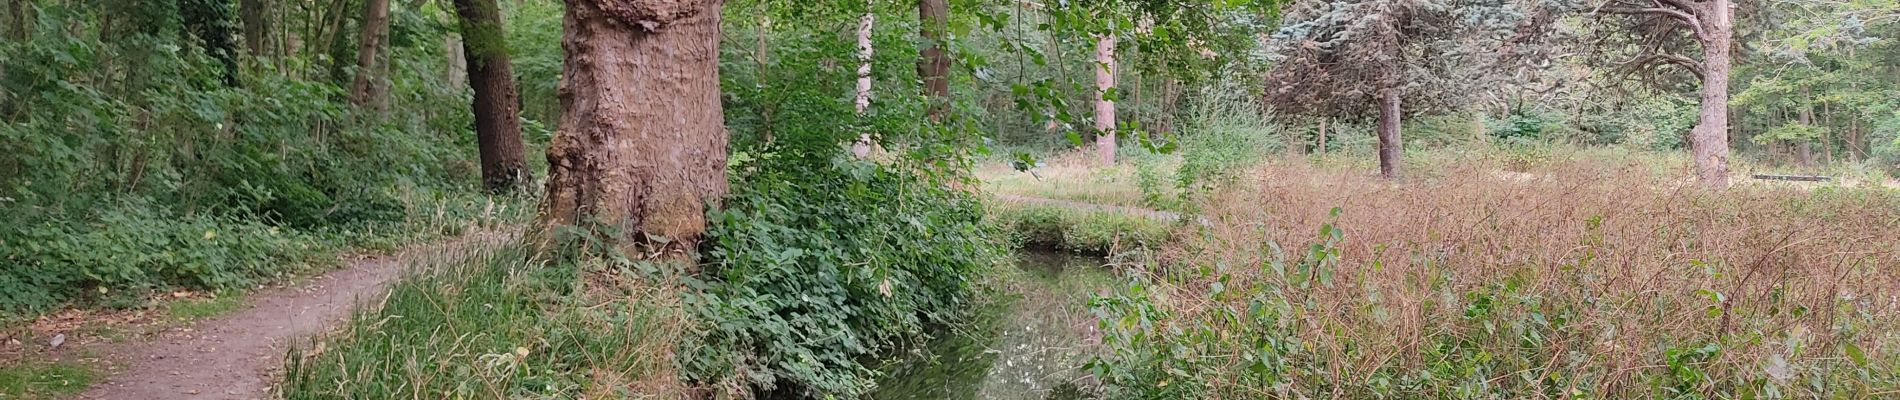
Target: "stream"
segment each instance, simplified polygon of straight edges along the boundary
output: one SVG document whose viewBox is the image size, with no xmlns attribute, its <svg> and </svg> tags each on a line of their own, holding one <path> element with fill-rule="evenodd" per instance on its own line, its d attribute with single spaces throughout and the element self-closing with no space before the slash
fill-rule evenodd
<svg viewBox="0 0 1900 400">
<path fill-rule="evenodd" d="M 1013 267 L 1004 267 L 997 285 L 1002 296 L 983 307 L 974 327 L 932 340 L 925 347 L 879 369 L 885 375 L 869 398 L 880 400 L 917 399 L 1079 399 L 1088 398 L 1080 388 L 1090 377 L 1080 367 L 1088 362 L 1099 342 L 1096 322 L 1087 305 L 1093 295 L 1114 288 L 1116 281 L 1101 258 L 1048 250 L 1024 250 L 1018 253 Z"/>
</svg>

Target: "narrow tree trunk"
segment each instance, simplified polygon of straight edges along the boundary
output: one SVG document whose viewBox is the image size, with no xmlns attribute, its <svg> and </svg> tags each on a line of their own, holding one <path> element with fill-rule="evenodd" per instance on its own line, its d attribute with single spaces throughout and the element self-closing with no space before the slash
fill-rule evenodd
<svg viewBox="0 0 1900 400">
<path fill-rule="evenodd" d="M 1706 39 L 1702 41 L 1704 56 L 1699 121 L 1691 136 L 1691 145 L 1699 181 L 1708 187 L 1725 188 L 1729 185 L 1729 173 L 1728 160 L 1730 152 L 1728 126 L 1729 83 L 1732 33 L 1730 0 L 1712 0 L 1704 4 L 1705 12 L 1700 15 Z"/>
<path fill-rule="evenodd" d="M 467 76 L 473 91 L 473 107 L 484 188 L 491 192 L 502 193 L 525 189 L 532 180 L 531 173 L 526 166 L 519 114 L 519 97 L 507 51 L 507 43 L 497 0 L 455 0 L 454 4 L 458 17 L 463 38 L 463 51 L 469 70 Z"/>
<path fill-rule="evenodd" d="M 360 108 L 368 108 L 373 114 L 381 114 L 385 103 L 385 89 L 380 77 L 376 76 L 386 59 L 384 52 L 387 37 L 390 0 L 365 0 L 359 48 L 356 74 L 350 91 L 352 104 Z"/>
<path fill-rule="evenodd" d="M 1830 104 L 1827 102 L 1822 102 L 1822 114 L 1824 118 L 1822 125 L 1825 129 L 1822 132 L 1821 142 L 1824 153 L 1824 162 L 1831 165 L 1834 161 L 1833 131 L 1835 126 Z"/>
<path fill-rule="evenodd" d="M 459 35 L 447 35 L 445 38 L 445 47 L 448 51 L 447 59 L 448 65 L 445 72 L 445 80 L 448 82 L 462 82 L 466 81 L 468 72 L 467 55 L 464 49 L 465 44 Z"/>
<path fill-rule="evenodd" d="M 1381 92 L 1378 137 L 1378 149 L 1381 175 L 1388 179 L 1397 179 L 1400 175 L 1400 169 L 1399 162 L 1402 155 L 1401 124 L 1402 113 L 1401 106 L 1401 98 L 1397 89 L 1386 89 Z"/>
<path fill-rule="evenodd" d="M 925 43 L 920 52 L 918 71 L 924 87 L 924 93 L 929 103 L 927 114 L 930 121 L 941 123 L 949 105 L 948 73 L 950 60 L 944 45 L 948 22 L 948 12 L 945 0 L 919 0 L 919 15 L 922 22 L 921 33 Z"/>
<path fill-rule="evenodd" d="M 874 49 L 872 38 L 874 23 L 874 13 L 868 8 L 874 6 L 867 0 L 867 11 L 862 15 L 857 33 L 857 41 L 859 65 L 857 70 L 856 93 L 854 104 L 856 113 L 861 116 L 867 112 L 872 89 L 872 62 L 874 54 Z M 865 158 L 870 154 L 873 146 L 873 138 L 868 132 L 862 134 L 853 146 L 852 151 L 857 158 Z"/>
<path fill-rule="evenodd" d="M 1154 131 L 1164 135 L 1172 134 L 1175 123 L 1175 115 L 1178 108 L 1179 88 L 1178 82 L 1173 77 L 1168 77 L 1163 80 L 1162 87 L 1162 114 Z"/>
<path fill-rule="evenodd" d="M 1327 147 L 1328 125 L 1330 118 L 1323 118 L 1319 121 L 1317 136 L 1317 143 L 1315 153 L 1323 154 L 1327 152 Z"/>
<path fill-rule="evenodd" d="M 705 211 L 726 193 L 727 139 L 720 96 L 718 62 L 722 0 L 566 0 L 563 44 L 566 56 L 560 92 L 562 111 L 559 129 L 548 150 L 549 179 L 539 221 L 542 227 L 596 223 L 618 226 L 629 243 L 664 244 L 680 254 L 689 254 L 706 228 Z"/>
<path fill-rule="evenodd" d="M 1095 61 L 1094 125 L 1096 133 L 1095 144 L 1099 163 L 1112 166 L 1115 162 L 1116 148 L 1116 102 L 1106 96 L 1116 86 L 1115 79 L 1116 62 L 1115 57 L 1116 38 L 1111 35 L 1099 35 L 1096 41 Z"/>
<path fill-rule="evenodd" d="M 1805 168 L 1809 168 L 1813 166 L 1814 156 L 1812 148 L 1813 140 L 1809 138 L 1802 138 L 1798 145 L 1799 161 L 1801 166 Z M 1809 92 L 1807 88 L 1803 88 L 1804 102 L 1801 106 L 1798 117 L 1801 124 L 1805 127 L 1814 127 L 1813 112 L 1811 104 L 1805 104 Z"/>
<path fill-rule="evenodd" d="M 762 90 L 771 91 L 771 78 L 769 66 L 769 48 L 768 43 L 771 30 L 771 21 L 766 13 L 761 12 L 758 16 L 753 55 L 755 66 L 755 83 Z M 775 141 L 774 126 L 777 103 L 765 102 L 759 109 L 759 122 L 757 128 L 758 133 L 765 143 L 771 143 Z"/>
<path fill-rule="evenodd" d="M 240 17 L 245 45 L 252 57 L 258 57 L 266 55 L 270 40 L 268 36 L 270 29 L 270 0 L 240 0 Z"/>
<path fill-rule="evenodd" d="M 32 19 L 28 14 L 29 10 L 25 5 L 26 0 L 11 0 L 9 5 L 10 11 L 10 15 L 13 19 L 12 28 L 9 33 L 11 39 L 20 42 L 28 41 L 33 24 Z"/>
</svg>

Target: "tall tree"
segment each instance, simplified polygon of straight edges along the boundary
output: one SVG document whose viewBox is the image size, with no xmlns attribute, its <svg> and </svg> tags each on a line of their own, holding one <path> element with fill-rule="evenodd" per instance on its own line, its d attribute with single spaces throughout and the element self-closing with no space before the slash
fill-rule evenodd
<svg viewBox="0 0 1900 400">
<path fill-rule="evenodd" d="M 468 67 L 467 80 L 473 91 L 473 109 L 484 187 L 491 192 L 512 192 L 531 182 L 531 173 L 526 167 L 519 114 L 519 96 L 514 79 L 499 7 L 496 0 L 455 0 L 454 5 L 459 18 L 464 54 Z"/>
<path fill-rule="evenodd" d="M 872 38 L 875 16 L 872 1 L 866 0 L 867 9 L 865 13 L 861 16 L 857 36 L 857 44 L 859 64 L 857 71 L 857 77 L 854 102 L 855 110 L 859 115 L 863 115 L 869 108 L 872 86 L 872 63 L 874 55 L 874 49 Z M 856 157 L 863 158 L 870 154 L 873 144 L 873 137 L 868 133 L 863 133 L 851 149 Z"/>
<path fill-rule="evenodd" d="M 1734 29 L 1734 3 L 1730 0 L 1601 0 L 1594 8 L 1599 15 L 1622 16 L 1614 21 L 1615 29 L 1622 31 L 1641 52 L 1620 67 L 1627 71 L 1647 71 L 1659 66 L 1675 66 L 1687 69 L 1699 79 L 1701 85 L 1699 119 L 1689 138 L 1699 181 L 1710 187 L 1726 187 L 1729 183 L 1729 91 Z M 1686 47 L 1699 47 L 1702 55 L 1699 59 L 1688 56 Z"/>
<path fill-rule="evenodd" d="M 268 48 L 270 27 L 270 12 L 271 4 L 270 0 L 241 0 L 239 8 L 241 26 L 245 44 L 252 57 L 264 56 Z"/>
<path fill-rule="evenodd" d="M 1116 39 L 1114 34 L 1097 34 L 1094 56 L 1095 86 L 1093 97 L 1095 140 L 1098 162 L 1104 165 L 1113 165 L 1115 161 L 1116 149 L 1116 104 L 1110 93 L 1116 86 L 1116 60 L 1115 55 Z"/>
<path fill-rule="evenodd" d="M 357 69 L 351 88 L 350 95 L 351 103 L 359 107 L 367 107 L 374 113 L 380 114 L 386 105 L 386 88 L 377 72 L 383 69 L 387 61 L 386 49 L 388 36 L 390 0 L 365 0 L 359 43 Z"/>
<path fill-rule="evenodd" d="M 566 60 L 562 74 L 560 127 L 548 149 L 549 180 L 540 218 L 543 227 L 597 223 L 618 226 L 628 242 L 664 245 L 682 253 L 689 252 L 706 228 L 705 208 L 717 202 L 727 191 L 727 135 L 720 95 L 718 61 L 722 0 L 567 0 L 564 18 Z"/>
<path fill-rule="evenodd" d="M 948 25 L 948 12 L 946 0 L 919 0 L 920 32 L 924 42 L 918 67 L 918 73 L 924 88 L 924 93 L 929 102 L 927 115 L 932 122 L 941 122 L 949 106 L 948 72 L 950 63 L 949 56 L 945 48 Z"/>
<path fill-rule="evenodd" d="M 1266 102 L 1280 112 L 1324 118 L 1330 117 L 1363 120 L 1370 114 L 1376 115 L 1381 175 L 1390 178 L 1398 177 L 1401 140 L 1402 97 L 1409 93 L 1425 95 L 1456 93 L 1434 84 L 1448 83 L 1438 68 L 1444 60 L 1422 54 L 1433 43 L 1447 38 L 1454 29 L 1446 25 L 1454 19 L 1411 1 L 1355 0 L 1351 1 L 1301 3 L 1288 11 L 1288 21 L 1274 36 L 1273 46 L 1283 58 L 1267 75 Z"/>
<path fill-rule="evenodd" d="M 1537 64 L 1543 61 L 1519 54 L 1521 49 L 1548 39 L 1541 33 L 1552 19 L 1542 3 L 1527 6 L 1491 0 L 1341 0 L 1292 3 L 1285 16 L 1286 20 L 1268 45 L 1276 61 L 1266 77 L 1265 100 L 1276 112 L 1325 119 L 1335 118 L 1354 121 L 1376 119 L 1381 174 L 1389 179 L 1399 177 L 1402 153 L 1401 120 L 1409 113 L 1450 110 L 1494 85 L 1474 77 L 1498 74 L 1485 71 L 1511 68 L 1510 63 Z"/>
</svg>

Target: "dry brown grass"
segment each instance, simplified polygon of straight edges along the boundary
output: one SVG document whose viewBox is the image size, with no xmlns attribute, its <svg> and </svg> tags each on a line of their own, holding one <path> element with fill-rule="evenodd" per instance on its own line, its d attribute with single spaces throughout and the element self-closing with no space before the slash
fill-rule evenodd
<svg viewBox="0 0 1900 400">
<path fill-rule="evenodd" d="M 1483 392 L 1544 397 L 1656 397 L 1672 384 L 1690 393 L 1731 394 L 1774 384 L 1783 392 L 1868 397 L 1896 396 L 1894 365 L 1900 346 L 1900 193 L 1881 189 L 1802 190 L 1757 185 L 1712 192 L 1682 183 L 1677 164 L 1658 164 L 1637 158 L 1589 156 L 1515 165 L 1476 156 L 1415 168 L 1414 179 L 1390 182 L 1353 170 L 1317 168 L 1303 163 L 1272 163 L 1254 170 L 1250 182 L 1216 194 L 1205 205 L 1212 239 L 1174 249 L 1164 257 L 1176 266 L 1162 282 L 1174 326 L 1211 326 L 1225 336 L 1250 328 L 1218 318 L 1216 310 L 1247 309 L 1248 296 L 1207 296 L 1217 277 L 1191 272 L 1201 266 L 1224 265 L 1232 275 L 1225 288 L 1250 288 L 1284 299 L 1290 314 L 1274 322 L 1298 338 L 1312 359 L 1293 361 L 1310 369 L 1289 380 L 1292 387 L 1271 388 L 1233 376 L 1206 378 L 1220 393 L 1297 393 L 1365 396 L 1369 382 L 1472 361 L 1461 357 L 1484 354 Z M 1304 283 L 1271 273 L 1265 243 L 1278 243 L 1289 264 L 1299 263 L 1328 222 L 1344 231 L 1330 284 Z M 1673 369 L 1667 354 L 1717 343 L 1720 353 L 1704 358 L 1686 357 Z M 1847 347 L 1864 349 L 1872 378 L 1858 378 Z M 1237 342 L 1225 356 L 1231 371 L 1243 371 L 1241 353 L 1258 350 Z M 1682 367 L 1707 374 L 1708 379 L 1684 379 Z M 1811 378 L 1827 384 L 1826 389 L 1803 388 Z M 1415 394 L 1421 397 L 1449 397 L 1441 391 Z"/>
</svg>

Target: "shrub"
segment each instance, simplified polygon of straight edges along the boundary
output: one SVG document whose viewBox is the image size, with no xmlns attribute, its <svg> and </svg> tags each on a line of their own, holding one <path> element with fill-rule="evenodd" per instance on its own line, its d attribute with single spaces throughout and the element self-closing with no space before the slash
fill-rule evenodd
<svg viewBox="0 0 1900 400">
<path fill-rule="evenodd" d="M 723 209 L 711 213 L 712 226 L 702 247 L 705 288 L 702 295 L 688 298 L 709 330 L 695 353 L 681 356 L 691 378 L 773 396 L 812 398 L 857 398 L 874 385 L 866 363 L 891 351 L 920 343 L 933 328 L 956 326 L 968 317 L 972 280 L 1000 260 L 1000 241 L 983 220 L 983 205 L 972 195 L 901 168 L 859 161 L 804 162 L 783 160 L 760 168 L 742 168 Z"/>
</svg>

